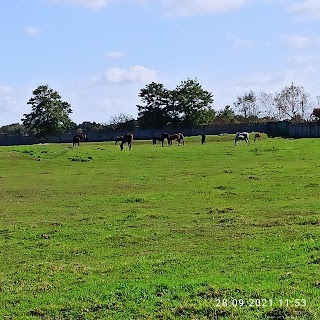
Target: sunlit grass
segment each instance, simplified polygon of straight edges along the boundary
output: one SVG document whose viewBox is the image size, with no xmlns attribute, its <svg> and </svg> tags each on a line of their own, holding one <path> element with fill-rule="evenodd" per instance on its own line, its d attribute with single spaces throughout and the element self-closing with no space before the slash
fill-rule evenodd
<svg viewBox="0 0 320 320">
<path fill-rule="evenodd" d="M 3 147 L 0 150 L 0 219 L 1 263 L 0 272 L 0 317 L 19 319 L 184 319 L 315 319 L 319 317 L 320 264 L 319 213 L 319 141 L 314 139 L 287 140 L 281 139 L 265 139 L 260 142 L 234 147 L 233 136 L 208 136 L 206 145 L 201 145 L 200 137 L 186 138 L 186 145 L 169 147 L 153 146 L 151 141 L 135 141 L 131 153 L 127 150 L 121 151 L 113 142 L 99 143 L 82 143 L 78 149 L 66 144 Z"/>
</svg>

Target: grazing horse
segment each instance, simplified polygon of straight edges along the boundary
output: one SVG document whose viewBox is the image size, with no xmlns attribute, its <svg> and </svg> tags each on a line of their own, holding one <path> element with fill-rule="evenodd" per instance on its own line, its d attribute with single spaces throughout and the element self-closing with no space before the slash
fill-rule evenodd
<svg viewBox="0 0 320 320">
<path fill-rule="evenodd" d="M 117 145 L 117 142 L 122 141 L 124 137 L 125 136 L 117 136 L 115 140 L 115 145 Z"/>
<path fill-rule="evenodd" d="M 173 134 L 173 135 L 167 133 L 163 133 L 161 136 L 162 143 L 162 147 L 165 139 L 167 139 L 168 143 L 168 146 L 171 146 L 173 140 L 177 140 L 179 146 L 182 141 L 183 146 L 184 144 L 184 137 L 182 133 Z"/>
<path fill-rule="evenodd" d="M 178 144 L 179 146 L 181 142 L 184 146 L 184 135 L 181 133 L 176 133 L 178 134 L 169 135 L 170 146 L 171 144 L 172 146 L 172 141 L 175 140 L 179 143 Z"/>
<path fill-rule="evenodd" d="M 79 139 L 83 141 L 87 141 L 88 139 L 87 135 L 83 133 L 78 133 L 73 137 L 78 137 Z"/>
<path fill-rule="evenodd" d="M 262 133 L 258 132 L 260 133 L 255 133 L 254 140 L 254 142 L 257 140 L 261 141 L 262 137 Z"/>
<path fill-rule="evenodd" d="M 164 146 L 163 144 L 165 139 L 167 139 L 168 143 L 168 147 L 170 144 L 169 136 L 171 136 L 167 133 L 165 132 L 161 134 L 160 140 L 162 143 L 162 147 Z"/>
<path fill-rule="evenodd" d="M 73 138 L 73 148 L 75 145 L 79 146 L 80 144 L 80 138 L 76 136 Z"/>
<path fill-rule="evenodd" d="M 238 143 L 240 140 L 242 145 L 242 141 L 245 141 L 248 145 L 250 142 L 249 137 L 249 133 L 247 132 L 237 132 L 235 138 L 235 145 L 238 145 Z"/>
<path fill-rule="evenodd" d="M 125 135 L 124 135 L 120 145 L 121 152 L 124 148 L 124 144 L 127 143 L 128 143 L 128 149 L 131 150 L 133 141 L 133 134 L 129 133 Z"/>
<path fill-rule="evenodd" d="M 161 137 L 157 136 L 153 137 L 152 141 L 153 145 L 156 145 L 157 143 L 157 141 L 163 141 Z"/>
</svg>

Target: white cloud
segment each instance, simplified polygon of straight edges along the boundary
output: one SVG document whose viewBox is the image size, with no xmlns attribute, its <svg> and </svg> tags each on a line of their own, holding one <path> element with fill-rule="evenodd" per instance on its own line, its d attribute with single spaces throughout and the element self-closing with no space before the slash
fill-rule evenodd
<svg viewBox="0 0 320 320">
<path fill-rule="evenodd" d="M 41 33 L 41 29 L 38 28 L 33 26 L 27 26 L 24 28 L 24 32 L 28 35 L 33 36 L 35 36 Z"/>
<path fill-rule="evenodd" d="M 12 88 L 11 88 L 8 86 L 0 86 L 0 96 L 6 95 L 10 93 L 11 91 L 12 93 Z"/>
<path fill-rule="evenodd" d="M 289 45 L 295 48 L 306 48 L 312 46 L 320 45 L 320 36 L 310 37 L 312 36 L 302 36 L 298 35 L 296 36 L 292 36 L 285 39 L 285 42 Z"/>
<path fill-rule="evenodd" d="M 238 37 L 237 35 L 229 33 L 229 34 L 226 35 L 227 42 L 228 40 L 235 48 L 240 49 L 249 49 L 255 47 L 268 46 L 268 43 L 264 41 L 255 41 Z"/>
<path fill-rule="evenodd" d="M 313 18 L 320 19 L 320 1 L 318 0 L 299 0 L 294 3 L 289 5 L 288 9 L 289 11 L 297 14 L 306 15 Z"/>
<path fill-rule="evenodd" d="M 20 88 L 15 88 L 8 86 L 0 86 L 0 93 L 1 117 L 1 125 L 6 125 L 8 124 L 21 122 L 22 115 L 30 108 L 26 103 L 27 99 L 26 93 L 27 94 L 25 90 Z"/>
<path fill-rule="evenodd" d="M 105 56 L 106 58 L 111 59 L 116 59 L 124 57 L 126 54 L 126 52 L 122 51 L 111 51 L 113 52 L 108 52 Z"/>
<path fill-rule="evenodd" d="M 255 0 L 223 0 L 225 1 L 217 0 L 161 0 L 46 0 L 53 3 L 59 3 L 69 5 L 77 6 L 81 6 L 89 9 L 98 10 L 102 9 L 106 7 L 112 3 L 129 2 L 133 2 L 138 4 L 146 6 L 148 4 L 152 5 L 157 4 L 162 7 L 163 7 L 165 11 L 164 15 L 168 17 L 177 16 L 187 16 L 202 15 L 215 14 L 227 12 L 232 10 L 236 10 L 243 7 L 248 5 Z"/>
<path fill-rule="evenodd" d="M 282 83 L 286 77 L 287 77 L 286 72 L 274 73 L 256 74 L 246 75 L 248 76 L 242 78 L 234 84 L 235 87 L 250 88 L 255 88 L 255 89 L 269 86 L 273 86 L 276 83 Z"/>
<path fill-rule="evenodd" d="M 166 11 L 164 16 L 189 16 L 200 15 L 217 14 L 239 9 L 248 5 L 253 2 L 250 0 L 223 0 L 225 1 L 217 0 L 183 0 L 185 1 L 177 0 L 161 0 L 161 2 L 164 7 Z"/>
<path fill-rule="evenodd" d="M 81 6 L 90 9 L 94 10 L 98 10 L 104 8 L 114 1 L 110 0 L 48 0 L 49 2 L 56 3 L 67 4 L 65 5 Z"/>
<path fill-rule="evenodd" d="M 149 82 L 156 81 L 156 73 L 154 70 L 143 67 L 143 66 L 136 65 L 127 69 L 113 68 L 109 69 L 104 73 L 94 78 L 94 81 L 100 83 L 106 83 L 104 82 L 116 84 L 144 82 Z"/>
</svg>

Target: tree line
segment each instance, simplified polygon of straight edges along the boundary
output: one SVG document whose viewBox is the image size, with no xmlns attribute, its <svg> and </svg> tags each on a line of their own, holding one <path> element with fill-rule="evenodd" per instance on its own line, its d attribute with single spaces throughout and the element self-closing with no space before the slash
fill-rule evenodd
<svg viewBox="0 0 320 320">
<path fill-rule="evenodd" d="M 58 92 L 46 85 L 40 85 L 32 92 L 32 96 L 27 103 L 31 106 L 31 112 L 23 115 L 21 122 L 0 127 L 0 134 L 17 134 L 22 135 L 29 134 L 39 137 L 46 137 L 53 135 L 67 133 L 74 131 L 108 131 L 113 130 L 122 131 L 126 130 L 130 131 L 138 128 L 143 129 L 155 129 L 169 127 L 192 127 L 217 124 L 238 123 L 254 123 L 287 120 L 295 123 L 307 121 L 320 121 L 320 96 L 316 97 L 316 101 L 313 101 L 303 87 L 293 84 L 284 88 L 278 93 L 273 94 L 262 92 L 257 93 L 251 90 L 237 97 L 232 106 L 228 105 L 218 111 L 214 110 L 212 106 L 214 99 L 213 93 L 203 89 L 197 79 L 187 79 L 171 91 L 162 84 L 153 82 L 140 90 L 139 95 L 142 104 L 137 105 L 138 115 L 137 119 L 125 114 L 121 113 L 112 117 L 109 122 L 104 124 L 86 121 L 80 124 L 76 124 L 71 120 L 70 115 L 73 111 L 70 104 L 64 101 Z"/>
</svg>

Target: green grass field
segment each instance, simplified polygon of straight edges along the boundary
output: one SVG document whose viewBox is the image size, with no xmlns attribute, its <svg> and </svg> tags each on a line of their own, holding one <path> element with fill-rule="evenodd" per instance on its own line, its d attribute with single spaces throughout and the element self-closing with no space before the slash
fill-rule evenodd
<svg viewBox="0 0 320 320">
<path fill-rule="evenodd" d="M 319 163 L 320 153 L 320 139 L 264 139 L 260 142 L 234 147 L 233 135 L 220 136 L 207 136 L 207 145 L 201 145 L 199 137 L 186 137 L 186 145 L 169 147 L 153 146 L 151 141 L 135 141 L 131 153 L 126 149 L 121 152 L 114 142 L 96 143 L 82 143 L 78 149 L 66 144 L 0 147 L 0 230 L 1 252 L 0 281 L 0 319 L 320 319 L 320 199 L 319 195 L 320 179 Z"/>
</svg>

